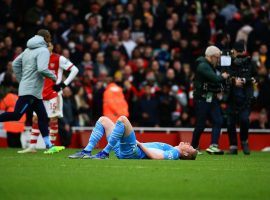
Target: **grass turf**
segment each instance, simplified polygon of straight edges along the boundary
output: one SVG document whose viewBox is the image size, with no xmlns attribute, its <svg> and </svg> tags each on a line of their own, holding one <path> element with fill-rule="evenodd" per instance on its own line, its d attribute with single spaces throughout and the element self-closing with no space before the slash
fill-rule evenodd
<svg viewBox="0 0 270 200">
<path fill-rule="evenodd" d="M 57 154 L 51 155 L 44 155 L 42 150 L 35 154 L 26 154 L 22 155 L 16 153 L 17 149 L 0 149 L 0 200 L 13 199 L 19 200 L 22 199 L 62 199 L 66 200 L 85 199 L 131 200 L 158 199 L 250 199 L 270 199 L 270 157 L 269 153 L 252 152 L 251 156 L 245 156 L 241 153 L 237 156 L 211 156 L 206 154 L 199 156 L 197 160 L 193 161 L 165 161 L 143 160 L 118 160 L 113 156 L 107 160 L 90 160 L 86 159 L 76 160 L 67 158 L 68 155 L 74 153 L 76 150 L 69 149 Z"/>
</svg>

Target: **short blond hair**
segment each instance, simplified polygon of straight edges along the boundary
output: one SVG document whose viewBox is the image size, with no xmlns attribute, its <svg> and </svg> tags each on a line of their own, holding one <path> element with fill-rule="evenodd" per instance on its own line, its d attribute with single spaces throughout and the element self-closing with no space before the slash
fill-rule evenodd
<svg viewBox="0 0 270 200">
<path fill-rule="evenodd" d="M 221 51 L 218 47 L 214 46 L 211 46 L 207 47 L 207 48 L 205 52 L 205 56 L 211 56 L 219 54 L 220 56 L 221 52 Z"/>
</svg>

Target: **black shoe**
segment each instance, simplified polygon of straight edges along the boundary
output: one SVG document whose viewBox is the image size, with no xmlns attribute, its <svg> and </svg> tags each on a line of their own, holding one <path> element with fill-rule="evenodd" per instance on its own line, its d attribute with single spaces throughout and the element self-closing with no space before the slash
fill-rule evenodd
<svg viewBox="0 0 270 200">
<path fill-rule="evenodd" d="M 246 155 L 250 155 L 250 151 L 249 147 L 248 142 L 241 142 L 242 147 L 244 155 L 245 154 Z"/>
<path fill-rule="evenodd" d="M 231 149 L 225 154 L 232 155 L 237 155 L 238 154 L 238 150 L 236 149 Z"/>
</svg>

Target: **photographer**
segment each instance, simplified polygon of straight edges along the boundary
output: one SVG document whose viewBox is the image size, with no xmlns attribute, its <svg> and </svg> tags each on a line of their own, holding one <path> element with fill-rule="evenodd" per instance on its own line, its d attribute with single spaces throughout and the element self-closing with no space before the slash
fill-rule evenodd
<svg viewBox="0 0 270 200">
<path fill-rule="evenodd" d="M 229 154 L 238 154 L 237 143 L 236 124 L 239 120 L 240 128 L 240 136 L 241 144 L 243 151 L 244 155 L 249 155 L 250 153 L 248 142 L 249 119 L 250 111 L 251 104 L 254 99 L 253 94 L 253 86 L 256 82 L 255 75 L 256 77 L 256 67 L 249 56 L 246 55 L 244 42 L 240 41 L 234 44 L 232 52 L 232 62 L 229 73 L 231 76 L 230 80 L 231 84 L 228 97 L 228 131 L 230 146 Z"/>
<path fill-rule="evenodd" d="M 218 148 L 218 144 L 220 133 L 221 127 L 223 120 L 219 103 L 217 98 L 217 94 L 222 90 L 222 84 L 230 75 L 226 72 L 222 73 L 221 75 L 217 75 L 216 68 L 220 62 L 221 50 L 215 46 L 209 46 L 205 52 L 205 57 L 200 57 L 195 61 L 198 63 L 195 75 L 194 86 L 194 95 L 196 115 L 196 125 L 195 129 L 193 133 L 192 144 L 193 147 L 198 149 L 201 134 L 204 130 L 206 121 L 209 114 L 212 120 L 212 137 L 211 144 L 206 151 L 210 154 L 224 154 L 224 152 Z"/>
</svg>

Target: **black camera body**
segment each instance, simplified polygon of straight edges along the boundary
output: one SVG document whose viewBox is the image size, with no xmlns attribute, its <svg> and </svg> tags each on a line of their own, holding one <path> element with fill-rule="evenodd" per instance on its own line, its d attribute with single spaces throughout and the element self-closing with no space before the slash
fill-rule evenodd
<svg viewBox="0 0 270 200">
<path fill-rule="evenodd" d="M 221 73 L 226 72 L 230 74 L 230 77 L 236 77 L 241 79 L 245 82 L 248 81 L 248 82 L 252 79 L 253 75 L 252 62 L 250 57 L 245 55 L 234 57 L 234 50 L 231 50 L 227 49 L 222 51 L 221 60 L 219 69 Z"/>
</svg>

